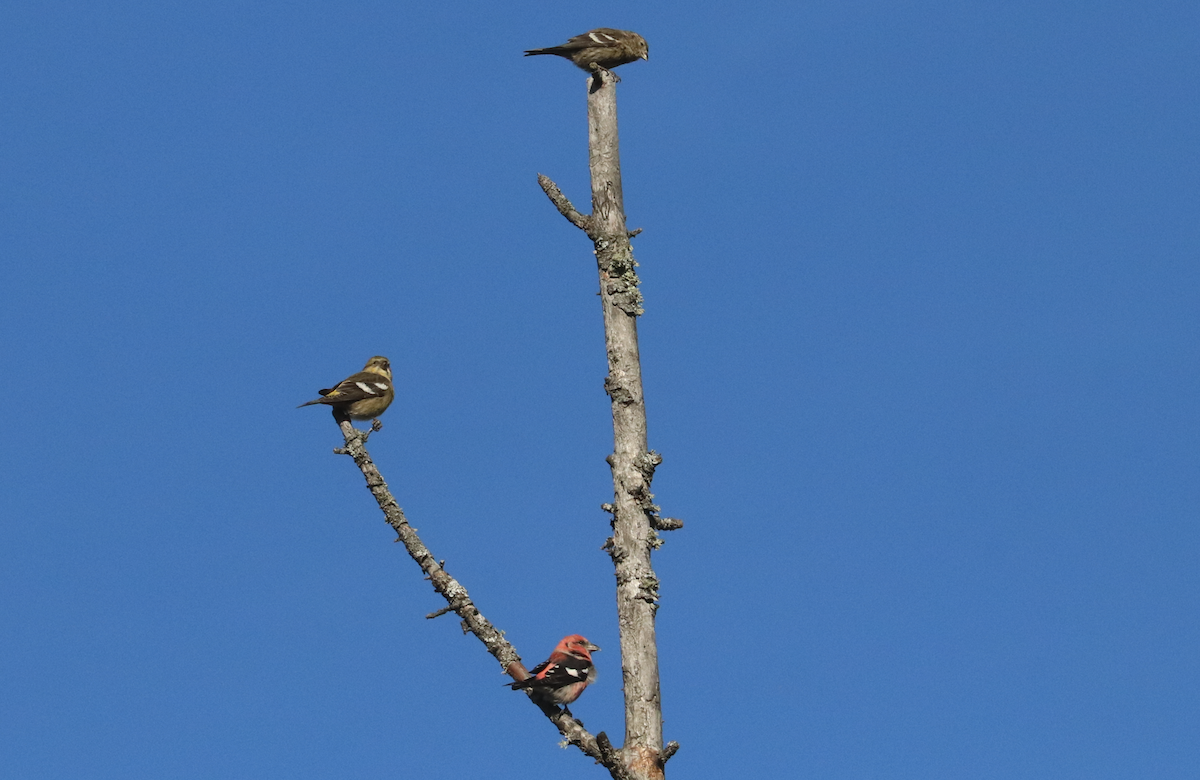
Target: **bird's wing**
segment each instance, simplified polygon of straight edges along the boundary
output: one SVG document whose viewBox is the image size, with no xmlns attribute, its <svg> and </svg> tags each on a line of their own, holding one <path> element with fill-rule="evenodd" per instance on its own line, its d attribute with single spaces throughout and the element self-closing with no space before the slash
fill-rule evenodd
<svg viewBox="0 0 1200 780">
<path fill-rule="evenodd" d="M 319 391 L 325 403 L 348 403 L 368 398 L 377 398 L 382 396 L 391 388 L 392 382 L 380 374 L 370 372 L 359 372 L 344 380 L 335 387 Z"/>
<path fill-rule="evenodd" d="M 576 51 L 584 49 L 599 47 L 610 47 L 618 44 L 624 39 L 619 35 L 620 31 L 608 28 L 600 28 L 571 38 L 564 45 L 553 48 L 569 51 Z"/>
<path fill-rule="evenodd" d="M 587 680 L 592 665 L 590 661 L 572 656 L 568 656 L 552 663 L 548 662 L 535 670 L 534 676 L 527 681 L 534 688 L 558 688 Z"/>
<path fill-rule="evenodd" d="M 529 675 L 525 680 L 517 681 L 510 683 L 505 683 L 516 690 L 528 688 L 538 683 L 537 677 L 551 662 L 547 660 L 542 662 L 529 671 Z"/>
</svg>

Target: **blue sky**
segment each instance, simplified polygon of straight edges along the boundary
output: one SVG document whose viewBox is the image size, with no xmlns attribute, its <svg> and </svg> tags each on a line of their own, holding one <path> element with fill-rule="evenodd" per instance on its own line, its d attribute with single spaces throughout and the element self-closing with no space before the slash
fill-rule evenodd
<svg viewBox="0 0 1200 780">
<path fill-rule="evenodd" d="M 379 353 L 392 358 L 399 393 L 370 449 L 415 527 L 530 663 L 541 659 L 564 633 L 579 632 L 600 645 L 600 681 L 572 708 L 591 730 L 623 735 L 612 569 L 604 553 L 611 435 L 592 246 L 545 201 L 534 174 L 551 175 L 581 209 L 588 205 L 583 75 L 561 60 L 520 55 L 600 25 L 638 30 L 650 41 L 651 60 L 622 67 L 619 93 L 624 189 L 648 310 L 640 325 L 652 447 L 665 455 L 654 484 L 663 513 L 687 521 L 656 556 L 665 735 L 683 744 L 668 770 L 685 777 L 960 778 L 1193 778 L 1200 760 L 1200 411 L 1200 124 L 1196 4 L 1183 2 L 631 3 L 467 2 L 409 9 L 392 3 L 46 3 L 6 8 L 0 31 L 0 364 L 13 388 L 0 453 L 0 752 L 13 778 L 602 777 L 604 772 L 571 750 L 451 618 L 423 619 L 441 603 L 389 533 L 323 408 L 293 408 Z"/>
</svg>

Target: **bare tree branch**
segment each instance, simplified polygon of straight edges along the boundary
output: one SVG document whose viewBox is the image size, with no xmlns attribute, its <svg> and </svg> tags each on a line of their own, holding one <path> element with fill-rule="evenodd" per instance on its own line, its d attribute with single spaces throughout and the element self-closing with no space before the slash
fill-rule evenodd
<svg viewBox="0 0 1200 780">
<path fill-rule="evenodd" d="M 397 534 L 396 542 L 401 542 L 438 593 L 446 599 L 448 607 L 426 617 L 434 617 L 452 611 L 462 619 L 464 631 L 475 635 L 500 664 L 505 673 L 515 680 L 525 680 L 529 674 L 512 644 L 482 615 L 463 586 L 445 571 L 444 562 L 438 561 L 421 540 L 396 501 L 365 447 L 370 432 L 358 429 L 346 420 L 339 420 L 346 447 L 335 449 L 335 453 L 349 455 L 361 471 L 387 522 Z M 558 729 L 567 743 L 575 745 L 587 755 L 606 766 L 614 778 L 625 777 L 616 773 L 622 769 L 610 756 L 606 758 L 595 737 L 584 728 L 583 724 L 557 707 L 531 698 Z"/>
<path fill-rule="evenodd" d="M 592 190 L 592 215 L 581 216 L 553 182 L 541 174 L 538 181 L 559 212 L 587 233 L 594 243 L 598 268 L 609 370 L 604 386 L 611 400 L 614 431 L 614 452 L 607 458 L 614 480 L 614 502 L 603 507 L 612 514 L 613 536 L 605 543 L 615 567 L 625 702 L 626 728 L 625 743 L 617 753 L 626 772 L 638 780 L 661 780 L 666 759 L 678 749 L 678 744 L 664 751 L 655 624 L 659 584 L 651 565 L 651 551 L 662 544 L 654 531 L 682 528 L 682 520 L 659 517 L 650 488 L 654 471 L 663 458 L 648 449 L 647 427 L 637 334 L 637 317 L 644 312 L 630 239 L 637 231 L 628 231 L 623 206 L 617 127 L 615 76 L 601 69 L 589 78 L 588 101 L 589 156 Z M 599 745 L 603 755 L 612 750 L 606 739 Z"/>
<path fill-rule="evenodd" d="M 590 232 L 590 218 L 578 212 L 554 182 L 548 177 L 539 173 L 538 178 L 539 185 L 561 214 L 573 224 L 586 232 Z"/>
</svg>

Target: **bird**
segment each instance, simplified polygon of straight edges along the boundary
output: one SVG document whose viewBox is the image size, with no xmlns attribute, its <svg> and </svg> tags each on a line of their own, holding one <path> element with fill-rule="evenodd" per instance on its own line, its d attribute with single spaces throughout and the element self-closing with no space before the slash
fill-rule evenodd
<svg viewBox="0 0 1200 780">
<path fill-rule="evenodd" d="M 301 404 L 297 408 L 315 404 L 325 404 L 332 407 L 334 416 L 339 423 L 345 420 L 373 420 L 373 429 L 378 430 L 382 425 L 377 418 L 385 411 L 395 398 L 389 359 L 382 356 L 375 356 L 369 359 L 362 371 L 352 375 L 331 388 L 319 390 L 321 397 Z"/>
<path fill-rule="evenodd" d="M 554 55 L 570 59 L 577 67 L 590 72 L 600 69 L 607 70 L 641 59 L 648 60 L 648 45 L 645 39 L 637 33 L 609 28 L 598 28 L 586 33 L 572 37 L 563 45 L 524 51 L 525 56 Z"/>
<path fill-rule="evenodd" d="M 592 662 L 590 653 L 600 651 L 599 647 L 591 643 L 581 635 L 573 634 L 565 637 L 559 642 L 547 660 L 534 667 L 526 679 L 506 684 L 514 690 L 528 689 L 538 698 L 548 703 L 564 705 L 564 710 L 570 715 L 567 705 L 577 700 L 585 688 L 597 679 L 597 671 Z"/>
</svg>

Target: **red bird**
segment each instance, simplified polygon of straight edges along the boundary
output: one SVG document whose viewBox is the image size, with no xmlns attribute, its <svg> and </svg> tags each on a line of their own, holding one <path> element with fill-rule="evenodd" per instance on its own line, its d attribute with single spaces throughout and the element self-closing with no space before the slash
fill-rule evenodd
<svg viewBox="0 0 1200 780">
<path fill-rule="evenodd" d="M 601 649 L 580 635 L 568 635 L 559 642 L 548 659 L 532 669 L 527 679 L 507 684 L 514 690 L 529 689 L 541 700 L 555 704 L 567 705 L 577 700 L 585 688 L 597 678 L 597 671 L 592 662 L 590 653 Z"/>
</svg>

